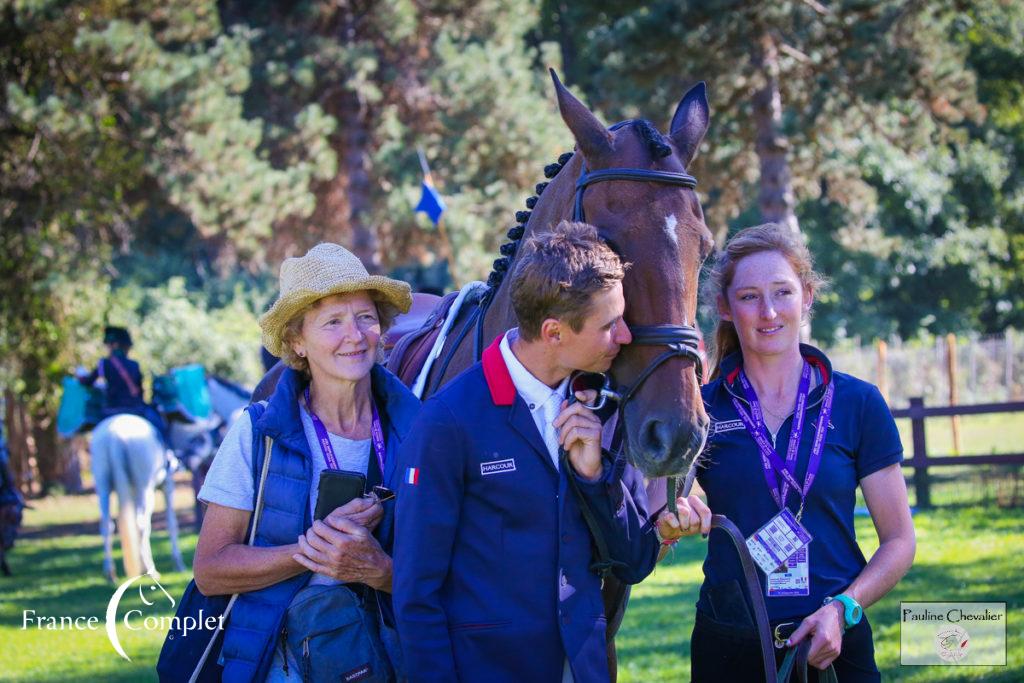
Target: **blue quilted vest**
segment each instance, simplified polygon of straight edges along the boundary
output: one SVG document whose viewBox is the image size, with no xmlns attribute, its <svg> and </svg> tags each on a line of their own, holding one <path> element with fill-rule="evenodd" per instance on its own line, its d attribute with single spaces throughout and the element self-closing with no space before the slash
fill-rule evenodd
<svg viewBox="0 0 1024 683">
<path fill-rule="evenodd" d="M 307 382 L 301 373 L 287 368 L 281 376 L 264 412 L 254 423 L 253 472 L 261 472 L 264 456 L 264 437 L 269 436 L 275 441 L 264 496 L 264 506 L 254 545 L 265 547 L 291 544 L 310 527 L 309 496 L 312 455 L 302 427 L 298 399 Z M 262 589 L 239 595 L 229 619 L 223 642 L 224 681 L 262 681 L 266 678 L 287 608 L 298 591 L 308 583 L 311 572 L 304 573 Z M 401 441 L 407 433 L 419 407 L 419 400 L 393 375 L 379 364 L 371 370 L 372 390 L 385 432 L 386 450 L 384 485 L 394 490 L 398 488 L 396 460 Z M 390 556 L 393 543 L 394 500 L 385 503 L 385 515 L 374 534 L 383 548 Z M 385 620 L 393 624 L 390 594 L 380 595 Z"/>
</svg>

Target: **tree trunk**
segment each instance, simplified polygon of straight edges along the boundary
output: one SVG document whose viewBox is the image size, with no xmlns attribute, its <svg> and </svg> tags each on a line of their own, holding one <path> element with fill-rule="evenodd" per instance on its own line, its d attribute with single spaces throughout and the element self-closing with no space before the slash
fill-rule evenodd
<svg viewBox="0 0 1024 683">
<path fill-rule="evenodd" d="M 371 187 L 370 168 L 371 164 L 369 150 L 370 136 L 359 99 L 356 93 L 346 89 L 341 96 L 339 123 L 344 141 L 344 147 L 341 153 L 341 164 L 347 176 L 348 214 L 348 225 L 351 232 L 352 250 L 371 273 L 379 273 L 381 268 L 378 250 L 379 244 L 375 230 L 368 224 L 371 208 Z"/>
<path fill-rule="evenodd" d="M 81 451 L 78 438 L 58 440 L 63 466 L 60 481 L 66 493 L 78 494 L 83 492 Z"/>
<path fill-rule="evenodd" d="M 799 226 L 795 211 L 795 200 L 788 160 L 789 143 L 782 131 L 782 106 L 779 85 L 778 53 L 774 37 L 766 31 L 753 47 L 752 63 L 760 73 L 761 86 L 753 95 L 753 111 L 756 128 L 755 148 L 760 162 L 760 178 L 759 207 L 763 221 L 782 224 L 795 233 L 799 233 Z"/>
<path fill-rule="evenodd" d="M 7 439 L 12 475 L 23 494 L 30 497 L 33 493 L 32 488 L 33 471 L 32 458 L 33 454 L 26 422 L 24 407 L 15 397 L 13 391 L 5 391 L 6 423 L 8 428 Z"/>
<path fill-rule="evenodd" d="M 46 496 L 54 485 L 62 484 L 65 467 L 64 459 L 61 454 L 63 449 L 59 448 L 54 420 L 45 414 L 33 414 L 32 419 L 32 432 L 35 445 L 35 452 L 41 487 L 41 495 Z"/>
<path fill-rule="evenodd" d="M 328 238 L 341 242 L 340 238 L 347 235 L 349 248 L 359 258 L 370 273 L 381 273 L 379 246 L 376 232 L 370 224 L 372 193 L 370 147 L 371 141 L 370 112 L 358 93 L 343 83 L 337 83 L 325 97 L 325 109 L 338 120 L 338 128 L 333 137 L 338 156 L 339 166 L 337 176 L 327 183 L 326 192 L 318 195 L 317 213 Z M 366 12 L 350 5 L 343 5 L 336 34 L 342 41 L 353 44 L 359 40 L 359 14 Z"/>
</svg>

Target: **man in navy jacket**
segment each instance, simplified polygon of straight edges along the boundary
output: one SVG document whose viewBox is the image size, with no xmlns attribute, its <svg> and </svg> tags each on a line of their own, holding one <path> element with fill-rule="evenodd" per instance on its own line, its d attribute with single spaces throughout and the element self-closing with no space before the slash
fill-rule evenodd
<svg viewBox="0 0 1024 683">
<path fill-rule="evenodd" d="M 519 327 L 496 339 L 481 359 L 424 404 L 399 457 L 405 473 L 397 504 L 394 582 L 394 600 L 407 673 L 413 681 L 601 682 L 609 680 L 600 577 L 592 571 L 591 537 L 568 479 L 574 476 L 606 539 L 620 581 L 638 583 L 654 569 L 659 543 L 648 516 L 642 478 L 633 468 L 601 451 L 601 422 L 581 403 L 566 403 L 568 376 L 575 370 L 605 372 L 630 334 L 623 319 L 622 264 L 590 225 L 564 223 L 555 231 L 530 240 L 516 260 L 509 285 Z M 559 466 L 559 447 L 567 452 L 569 468 Z"/>
</svg>

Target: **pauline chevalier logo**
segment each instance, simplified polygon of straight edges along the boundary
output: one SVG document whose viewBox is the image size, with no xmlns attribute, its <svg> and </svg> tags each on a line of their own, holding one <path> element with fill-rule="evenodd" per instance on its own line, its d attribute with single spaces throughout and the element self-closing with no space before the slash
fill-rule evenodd
<svg viewBox="0 0 1024 683">
<path fill-rule="evenodd" d="M 959 626 L 939 629 L 935 637 L 936 654 L 945 662 L 959 662 L 967 656 L 970 644 L 970 638 L 967 630 Z"/>
<path fill-rule="evenodd" d="M 900 608 L 900 663 L 905 666 L 922 665 L 1006 665 L 1006 630 L 1007 604 L 998 602 L 902 602 Z"/>
</svg>

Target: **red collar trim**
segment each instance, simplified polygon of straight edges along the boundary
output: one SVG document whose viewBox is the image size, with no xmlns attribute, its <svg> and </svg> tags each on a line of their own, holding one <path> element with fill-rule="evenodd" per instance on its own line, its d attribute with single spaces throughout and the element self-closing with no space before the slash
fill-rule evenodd
<svg viewBox="0 0 1024 683">
<path fill-rule="evenodd" d="M 829 370 L 825 363 L 819 358 L 814 356 L 806 355 L 804 357 L 807 362 L 818 369 L 822 377 L 822 384 L 827 385 L 830 380 Z"/>
<path fill-rule="evenodd" d="M 804 355 L 803 358 L 809 363 L 817 368 L 821 374 L 823 384 L 826 385 L 830 382 L 830 374 L 827 366 L 820 358 L 809 355 Z M 731 385 L 735 382 L 743 366 L 739 365 L 726 376 L 726 382 Z"/>
<path fill-rule="evenodd" d="M 500 348 L 500 344 L 504 334 L 497 337 L 484 351 L 481 358 L 483 372 L 494 404 L 498 406 L 509 406 L 513 405 L 516 393 L 515 387 Z"/>
</svg>

